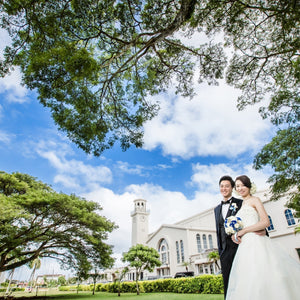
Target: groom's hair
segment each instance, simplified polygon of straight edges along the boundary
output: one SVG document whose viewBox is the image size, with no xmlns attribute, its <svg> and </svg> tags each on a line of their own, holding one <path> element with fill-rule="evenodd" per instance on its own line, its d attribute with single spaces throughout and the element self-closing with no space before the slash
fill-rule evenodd
<svg viewBox="0 0 300 300">
<path fill-rule="evenodd" d="M 219 181 L 219 186 L 221 182 L 226 180 L 230 182 L 233 189 L 235 185 L 235 183 L 231 176 L 227 175 L 223 176 L 222 176 Z"/>
</svg>

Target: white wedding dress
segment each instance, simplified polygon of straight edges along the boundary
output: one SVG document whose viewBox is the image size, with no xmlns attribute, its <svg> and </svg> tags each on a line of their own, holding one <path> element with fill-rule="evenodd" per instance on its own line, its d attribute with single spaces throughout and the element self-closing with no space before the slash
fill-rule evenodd
<svg viewBox="0 0 300 300">
<path fill-rule="evenodd" d="M 239 246 L 235 256 L 230 275 L 226 300 L 293 300 L 300 299 L 300 263 L 287 254 L 277 243 L 266 236 L 260 236 L 254 233 L 247 233 L 242 238 L 242 242 Z M 257 223 L 259 220 L 258 212 L 251 206 L 244 204 L 237 214 L 242 220 L 244 227 Z"/>
</svg>

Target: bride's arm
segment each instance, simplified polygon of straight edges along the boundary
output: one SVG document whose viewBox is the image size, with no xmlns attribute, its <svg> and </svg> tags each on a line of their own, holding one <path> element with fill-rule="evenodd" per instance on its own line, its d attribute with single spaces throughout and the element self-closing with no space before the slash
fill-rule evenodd
<svg viewBox="0 0 300 300">
<path fill-rule="evenodd" d="M 264 229 L 270 225 L 270 222 L 267 214 L 263 205 L 261 201 L 258 197 L 253 197 L 253 198 L 250 205 L 254 207 L 257 211 L 260 218 L 260 219 L 257 223 L 250 226 L 248 226 L 239 231 L 237 234 L 238 237 L 242 237 L 246 233 L 259 231 Z"/>
</svg>

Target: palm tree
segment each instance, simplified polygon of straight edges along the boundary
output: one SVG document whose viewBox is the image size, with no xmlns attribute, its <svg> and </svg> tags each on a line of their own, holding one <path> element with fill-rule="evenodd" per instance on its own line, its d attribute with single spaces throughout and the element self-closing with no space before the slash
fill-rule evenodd
<svg viewBox="0 0 300 300">
<path fill-rule="evenodd" d="M 117 271 L 116 272 L 112 274 L 114 278 L 114 282 L 117 281 L 118 281 L 118 295 L 120 298 L 121 292 L 121 287 L 120 289 L 121 282 L 123 278 L 129 270 L 128 266 L 127 268 L 126 266 L 121 272 Z"/>
<path fill-rule="evenodd" d="M 9 275 L 8 277 L 9 281 L 6 291 L 5 295 L 7 296 L 11 294 L 12 292 L 10 289 L 11 284 L 13 277 L 15 269 L 11 269 L 13 270 L 10 270 Z"/>
<path fill-rule="evenodd" d="M 214 263 L 215 263 L 219 270 L 220 269 L 221 269 L 218 264 L 218 260 L 220 259 L 219 253 L 217 251 L 213 251 L 209 253 L 207 257 L 209 261 L 213 262 Z"/>
<path fill-rule="evenodd" d="M 29 281 L 29 283 L 32 282 L 32 286 L 35 286 L 34 275 L 35 275 L 35 271 L 41 267 L 41 261 L 38 257 L 33 260 L 29 262 L 29 268 L 32 269 L 33 269 L 30 276 Z"/>
<path fill-rule="evenodd" d="M 183 264 L 181 265 L 185 267 L 187 272 L 188 272 L 188 266 L 192 265 L 190 264 L 192 263 L 186 261 L 182 263 Z"/>
</svg>

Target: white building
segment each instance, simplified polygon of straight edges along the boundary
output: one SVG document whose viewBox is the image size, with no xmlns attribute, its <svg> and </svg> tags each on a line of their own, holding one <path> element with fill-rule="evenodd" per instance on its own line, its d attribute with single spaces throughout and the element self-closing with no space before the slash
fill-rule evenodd
<svg viewBox="0 0 300 300">
<path fill-rule="evenodd" d="M 132 245 L 143 244 L 154 248 L 159 252 L 162 265 L 154 270 L 151 274 L 147 273 L 143 274 L 143 279 L 150 276 L 161 277 L 174 277 L 175 273 L 188 270 L 193 271 L 195 275 L 215 273 L 219 271 L 216 265 L 208 260 L 207 256 L 210 251 L 217 251 L 217 242 L 215 226 L 214 207 L 197 214 L 174 224 L 162 224 L 154 233 L 148 233 L 148 221 L 149 213 L 146 206 L 147 201 L 142 199 L 138 199 L 134 201 L 134 210 L 131 214 L 132 220 Z M 292 211 L 285 206 L 287 199 L 283 198 L 275 202 L 268 200 L 267 191 L 255 193 L 263 202 L 270 219 L 271 224 L 268 230 L 270 238 L 277 242 L 293 257 L 298 261 L 300 256 L 300 235 L 295 235 L 294 230 L 299 221 L 293 217 Z M 134 280 L 135 275 L 133 271 L 127 274 L 127 280 Z"/>
<path fill-rule="evenodd" d="M 65 279 L 65 275 L 59 274 L 44 274 L 46 275 L 41 275 L 37 276 L 36 280 L 36 284 L 39 285 L 40 285 L 47 284 L 45 283 L 52 281 L 50 280 L 58 281 L 59 276 L 60 277 L 64 277 Z"/>
</svg>

